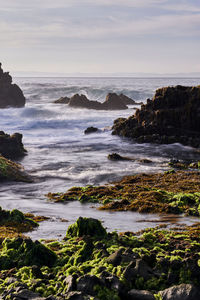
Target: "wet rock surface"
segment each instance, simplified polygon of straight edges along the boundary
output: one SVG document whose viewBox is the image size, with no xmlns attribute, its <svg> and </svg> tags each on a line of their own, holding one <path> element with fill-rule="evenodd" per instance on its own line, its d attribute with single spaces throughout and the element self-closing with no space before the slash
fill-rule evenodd
<svg viewBox="0 0 200 300">
<path fill-rule="evenodd" d="M 119 119 L 115 120 L 112 133 L 118 135 L 134 139 L 140 143 L 165 143 L 167 144 L 179 142 L 185 145 L 190 145 L 194 147 L 200 147 L 200 140 L 199 136 L 200 130 L 200 86 L 194 87 L 177 86 L 175 87 L 167 87 L 158 89 L 155 94 L 152 100 L 148 99 L 146 104 L 141 106 L 141 109 L 138 109 L 135 114 L 127 119 Z"/>
<path fill-rule="evenodd" d="M 99 131 L 99 129 L 95 127 L 88 127 L 84 132 L 85 134 L 89 134 L 94 133 Z"/>
<path fill-rule="evenodd" d="M 30 175 L 26 173 L 23 167 L 19 164 L 7 159 L 4 157 L 0 155 L 0 182 L 3 181 L 14 181 L 25 182 L 29 183 L 34 181 L 33 180 Z"/>
<path fill-rule="evenodd" d="M 12 78 L 9 74 L 9 72 L 4 72 L 1 67 L 1 62 L 0 65 L 0 108 L 13 107 L 21 107 L 25 106 L 25 98 L 22 91 L 17 84 L 12 84 Z"/>
<path fill-rule="evenodd" d="M 22 134 L 18 133 L 15 133 L 11 135 L 7 134 L 2 131 L 0 131 L 0 154 L 5 157 L 7 158 L 14 159 L 24 156 L 27 152 L 24 148 L 22 141 Z"/>
</svg>

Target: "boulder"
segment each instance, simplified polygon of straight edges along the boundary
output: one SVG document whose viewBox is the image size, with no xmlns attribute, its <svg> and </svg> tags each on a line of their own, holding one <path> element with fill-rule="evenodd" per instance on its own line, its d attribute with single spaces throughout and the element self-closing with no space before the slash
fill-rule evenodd
<svg viewBox="0 0 200 300">
<path fill-rule="evenodd" d="M 88 235 L 92 237 L 98 236 L 96 237 L 106 237 L 107 235 L 107 233 L 105 229 L 102 225 L 100 221 L 96 219 L 91 218 L 87 218 L 79 217 L 75 223 L 69 226 L 66 235 L 72 237 L 81 237 L 85 235 Z"/>
<path fill-rule="evenodd" d="M 145 290 L 139 290 L 133 289 L 128 292 L 128 299 L 131 300 L 155 300 L 155 299 L 154 295 L 150 292 Z"/>
<path fill-rule="evenodd" d="M 177 142 L 195 147 L 200 147 L 200 139 L 199 135 L 200 131 L 200 86 L 194 87 L 187 87 L 178 85 L 180 86 L 161 88 L 157 90 L 152 100 L 147 99 L 147 104 L 141 106 L 141 109 L 137 109 L 134 115 L 126 119 L 122 119 L 122 118 L 115 120 L 112 134 L 115 134 L 135 139 L 138 143 L 144 143 L 148 142 L 155 143 L 164 143 L 168 144 Z"/>
<path fill-rule="evenodd" d="M 94 296 L 98 293 L 97 292 L 95 289 L 96 286 L 104 286 L 104 285 L 103 281 L 99 278 L 93 275 L 84 275 L 79 278 L 77 284 L 77 290 L 89 295 Z"/>
<path fill-rule="evenodd" d="M 86 134 L 94 133 L 98 131 L 98 128 L 94 127 L 89 127 L 83 132 Z"/>
<path fill-rule="evenodd" d="M 200 289 L 191 284 L 179 284 L 181 285 L 173 286 L 162 291 L 160 291 L 160 294 L 162 298 L 162 300 L 195 300 L 200 299 Z"/>
<path fill-rule="evenodd" d="M 54 101 L 54 103 L 64 104 L 68 104 L 70 100 L 70 98 L 66 97 L 63 97 L 59 98 L 60 99 Z"/>
<path fill-rule="evenodd" d="M 0 182 L 5 180 L 14 181 L 27 182 L 31 182 L 33 181 L 31 177 L 26 173 L 21 165 L 13 162 L 0 155 Z"/>
<path fill-rule="evenodd" d="M 18 133 L 14 133 L 13 135 L 6 134 L 2 131 L 0 131 L 0 154 L 7 158 L 15 159 L 17 158 L 25 155 L 27 151 L 24 148 L 22 141 L 22 134 Z"/>
<path fill-rule="evenodd" d="M 9 72 L 4 72 L 1 67 L 1 62 L 0 65 L 0 108 L 13 107 L 24 107 L 25 105 L 25 98 L 22 91 L 17 84 L 12 84 L 12 78 L 9 74 Z"/>
</svg>

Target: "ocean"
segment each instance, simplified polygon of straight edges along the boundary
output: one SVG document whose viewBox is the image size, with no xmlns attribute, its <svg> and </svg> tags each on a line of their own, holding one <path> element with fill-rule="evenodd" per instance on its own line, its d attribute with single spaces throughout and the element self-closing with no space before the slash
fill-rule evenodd
<svg viewBox="0 0 200 300">
<path fill-rule="evenodd" d="M 56 238 L 63 237 L 69 224 L 75 221 L 79 216 L 83 216 L 99 218 L 109 230 L 126 231 L 136 231 L 146 227 L 157 225 L 164 220 L 170 224 L 175 223 L 192 222 L 196 219 L 171 216 L 166 220 L 164 215 L 146 215 L 133 212 L 116 212 L 100 211 L 90 204 L 80 204 L 79 201 L 66 204 L 56 204 L 48 201 L 45 195 L 49 192 L 63 192 L 73 186 L 84 186 L 90 184 L 98 185 L 114 181 L 125 175 L 134 174 L 141 172 L 162 172 L 168 168 L 169 159 L 200 159 L 200 153 L 193 148 L 176 144 L 168 145 L 138 144 L 131 140 L 112 135 L 110 130 L 114 120 L 119 117 L 128 117 L 134 113 L 136 106 L 130 106 L 128 110 L 120 111 L 100 111 L 72 108 L 65 105 L 52 103 L 53 101 L 63 96 L 71 96 L 77 93 L 85 95 L 92 100 L 104 101 L 106 96 L 109 92 L 123 93 L 138 102 L 145 102 L 147 98 L 152 98 L 156 89 L 160 87 L 179 84 L 192 86 L 200 84 L 200 78 L 14 78 L 14 82 L 20 86 L 26 96 L 26 107 L 20 108 L 0 109 L 0 129 L 10 134 L 17 132 L 23 133 L 23 143 L 29 154 L 19 161 L 28 173 L 34 177 L 34 183 L 0 183 L 0 205 L 5 209 L 19 209 L 25 212 L 48 216 L 50 220 L 41 223 L 39 229 L 29 234 L 33 239 L 44 238 Z M 107 160 L 107 155 L 116 152 L 122 155 L 132 157 L 136 161 L 125 161 L 115 162 Z M 98 127 L 102 132 L 85 135 L 84 130 L 90 126 Z M 138 161 L 143 158 L 152 160 L 152 164 L 146 164 Z"/>
</svg>

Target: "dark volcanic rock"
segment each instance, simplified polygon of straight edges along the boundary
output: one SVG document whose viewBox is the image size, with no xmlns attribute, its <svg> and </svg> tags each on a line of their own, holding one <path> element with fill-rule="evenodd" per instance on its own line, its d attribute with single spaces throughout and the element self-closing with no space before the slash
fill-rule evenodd
<svg viewBox="0 0 200 300">
<path fill-rule="evenodd" d="M 105 102 L 102 103 L 103 109 L 110 110 L 123 110 L 128 108 L 125 103 L 126 98 L 125 100 L 122 96 L 120 96 L 114 93 L 109 93 L 106 97 L 106 98 Z M 133 103 L 134 105 L 134 102 Z"/>
<path fill-rule="evenodd" d="M 0 154 L 7 158 L 15 159 L 16 158 L 23 156 L 27 153 L 26 152 L 22 143 L 22 134 L 18 133 L 14 133 L 13 135 L 6 134 L 2 131 L 0 131 Z"/>
<path fill-rule="evenodd" d="M 179 142 L 186 145 L 190 145 L 196 147 L 200 147 L 200 140 L 199 136 L 200 130 L 200 86 L 192 87 L 177 86 L 175 87 L 166 87 L 157 90 L 153 100 L 148 99 L 146 105 L 142 105 L 140 110 L 138 109 L 135 114 L 127 119 L 119 119 L 115 120 L 113 128 L 113 134 L 119 135 L 132 138 L 139 142 L 172 143 Z"/>
<path fill-rule="evenodd" d="M 89 127 L 83 132 L 86 134 L 94 133 L 98 131 L 98 128 L 94 127 Z"/>
<path fill-rule="evenodd" d="M 59 98 L 60 99 L 54 101 L 54 103 L 67 104 L 69 103 L 70 99 L 71 98 L 66 97 L 63 97 Z"/>
<path fill-rule="evenodd" d="M 22 91 L 21 90 L 16 84 L 12 84 L 12 78 L 9 74 L 9 72 L 3 72 L 2 68 L 1 67 L 1 62 L 0 65 L 0 108 L 13 107 L 23 107 L 25 104 L 25 98 Z"/>
<path fill-rule="evenodd" d="M 128 108 L 127 105 L 132 104 L 142 104 L 140 103 L 136 103 L 135 101 L 128 97 L 122 94 L 118 95 L 115 93 L 110 93 L 106 96 L 106 100 L 102 103 L 97 101 L 90 100 L 84 95 L 82 95 L 76 94 L 69 99 L 69 101 L 65 102 L 64 98 L 68 98 L 67 97 L 61 98 L 54 102 L 57 103 L 69 103 L 69 106 L 74 107 L 85 108 L 89 109 L 102 110 L 123 110 Z"/>
<path fill-rule="evenodd" d="M 96 101 L 92 101 L 90 100 L 84 95 L 75 94 L 75 95 L 71 97 L 69 102 L 69 106 L 74 107 L 86 108 L 91 109 L 101 109 L 101 103 Z"/>
</svg>

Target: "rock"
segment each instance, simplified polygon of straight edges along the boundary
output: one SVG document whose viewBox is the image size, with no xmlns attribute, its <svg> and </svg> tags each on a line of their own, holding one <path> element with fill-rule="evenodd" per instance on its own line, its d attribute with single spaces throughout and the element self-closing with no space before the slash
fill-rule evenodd
<svg viewBox="0 0 200 300">
<path fill-rule="evenodd" d="M 66 234 L 68 235 L 66 236 L 76 237 L 80 237 L 86 235 L 88 235 L 92 237 L 94 236 L 101 237 L 106 237 L 107 235 L 107 233 L 105 229 L 102 225 L 100 221 L 96 219 L 91 218 L 87 218 L 79 217 L 75 223 L 69 226 Z"/>
<path fill-rule="evenodd" d="M 95 288 L 98 284 L 98 286 L 104 286 L 103 281 L 97 277 L 93 275 L 84 275 L 79 278 L 77 284 L 77 290 L 89 295 L 94 296 L 95 296 L 97 292 L 96 293 Z"/>
<path fill-rule="evenodd" d="M 200 141 L 199 135 L 200 131 L 200 86 L 192 87 L 177 86 L 175 87 L 167 87 L 158 89 L 155 94 L 152 100 L 148 99 L 146 104 L 141 106 L 141 109 L 137 109 L 134 115 L 125 120 L 120 118 L 120 119 L 115 120 L 112 134 L 115 134 L 135 139 L 138 143 L 158 143 L 165 144 L 178 142 L 186 145 L 190 145 L 194 147 L 200 147 Z"/>
<path fill-rule="evenodd" d="M 155 299 L 154 295 L 150 292 L 145 290 L 139 290 L 133 289 L 128 292 L 128 299 L 131 300 L 155 300 Z"/>
<path fill-rule="evenodd" d="M 143 104 L 142 103 L 142 102 L 137 103 L 137 102 L 127 96 L 122 93 L 119 95 L 119 96 L 124 104 L 127 105 Z"/>
<path fill-rule="evenodd" d="M 135 270 L 136 274 L 139 274 L 137 275 L 144 278 L 144 280 L 152 279 L 151 278 L 156 274 L 154 274 L 152 269 L 141 259 L 137 259 L 136 262 Z"/>
<path fill-rule="evenodd" d="M 113 265 L 116 266 L 120 264 L 122 258 L 122 254 L 124 249 L 122 248 L 118 250 L 112 254 L 107 258 L 107 261 L 108 263 Z"/>
<path fill-rule="evenodd" d="M 81 292 L 73 291 L 75 292 L 70 292 L 65 295 L 65 299 L 68 300 L 89 300 L 90 298 L 90 297 Z"/>
<path fill-rule="evenodd" d="M 73 275 L 70 275 L 66 277 L 63 282 L 65 286 L 66 285 L 67 285 L 67 289 L 66 292 L 68 293 L 72 291 L 75 291 L 76 289 L 76 282 L 77 276 Z"/>
<path fill-rule="evenodd" d="M 7 159 L 0 155 L 0 182 L 4 180 L 14 181 L 27 182 L 33 182 L 32 178 L 26 173 L 21 165 L 13 162 L 12 161 Z"/>
<path fill-rule="evenodd" d="M 13 107 L 24 107 L 25 105 L 25 98 L 22 91 L 21 90 L 18 85 L 14 84 L 12 84 L 12 78 L 9 74 L 9 72 L 3 72 L 2 68 L 1 67 L 2 64 L 0 62 L 0 108 Z"/>
<path fill-rule="evenodd" d="M 0 257 L 0 270 L 9 269 L 15 267 L 31 266 L 34 265 L 41 267 L 42 266 L 49 266 L 49 267 L 53 266 L 57 258 L 56 254 L 44 245 L 37 241 L 33 241 L 29 238 L 17 238 L 13 239 L 5 239 L 3 243 L 3 247 L 2 254 Z"/>
<path fill-rule="evenodd" d="M 15 133 L 12 135 L 7 134 L 2 131 L 0 131 L 0 154 L 7 158 L 16 159 L 16 158 L 24 156 L 27 152 L 24 148 L 22 141 L 22 134 L 18 133 Z"/>
<path fill-rule="evenodd" d="M 102 103 L 97 101 L 90 100 L 84 95 L 75 94 L 75 95 L 70 98 L 69 102 L 69 106 L 73 107 L 77 107 L 90 109 L 101 110 L 123 110 L 128 108 L 126 104 L 137 104 L 133 100 L 126 96 L 122 94 L 118 95 L 115 93 L 110 93 L 106 96 L 106 100 Z M 58 100 L 63 101 L 61 97 L 60 99 Z"/>
<path fill-rule="evenodd" d="M 108 155 L 108 159 L 114 161 L 121 161 L 124 160 L 122 161 L 127 160 L 131 161 L 134 159 L 130 159 L 132 158 L 122 156 L 116 153 L 113 153 Z"/>
<path fill-rule="evenodd" d="M 75 94 L 75 95 L 71 97 L 69 102 L 69 106 L 74 107 L 84 108 L 91 109 L 101 109 L 101 103 L 96 101 L 92 101 L 90 100 L 84 95 Z"/>
<path fill-rule="evenodd" d="M 60 99 L 54 101 L 54 103 L 64 104 L 68 104 L 70 100 L 70 98 L 66 97 L 63 97 L 59 98 Z"/>
<path fill-rule="evenodd" d="M 124 97 L 122 97 L 118 95 L 115 93 L 109 93 L 106 97 L 105 103 L 104 101 L 102 104 L 103 109 L 110 110 L 123 110 L 128 108 L 124 102 L 125 102 L 125 101 Z"/>
<path fill-rule="evenodd" d="M 94 127 L 89 127 L 83 132 L 86 134 L 94 133 L 98 131 L 98 128 Z"/>
<path fill-rule="evenodd" d="M 15 296 L 18 299 L 22 299 L 24 300 L 40 298 L 40 295 L 37 293 L 35 293 L 27 289 L 24 289 L 20 291 L 20 292 L 12 294 L 12 300 Z M 43 297 L 42 299 L 44 299 Z"/>
<path fill-rule="evenodd" d="M 181 285 L 174 286 L 166 289 L 162 291 L 160 291 L 160 294 L 162 298 L 162 300 L 195 300 L 200 299 L 200 291 L 198 288 L 191 284 L 179 284 Z"/>
</svg>

